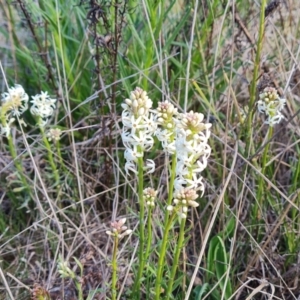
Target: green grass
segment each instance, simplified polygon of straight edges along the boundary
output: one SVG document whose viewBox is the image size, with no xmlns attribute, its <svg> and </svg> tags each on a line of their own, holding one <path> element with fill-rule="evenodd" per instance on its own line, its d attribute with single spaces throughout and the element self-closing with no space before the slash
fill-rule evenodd
<svg viewBox="0 0 300 300">
<path fill-rule="evenodd" d="M 73 293 L 78 300 L 78 290 L 70 278 L 61 278 L 56 264 L 63 258 L 77 277 L 84 299 L 155 299 L 187 299 L 197 300 L 248 299 L 294 299 L 300 296 L 300 285 L 295 279 L 299 266 L 299 185 L 300 179 L 298 115 L 290 119 L 299 109 L 298 37 L 300 27 L 298 1 L 294 0 L 278 5 L 278 1 L 226 1 L 166 1 L 86 1 L 1 1 L 0 54 L 2 68 L 1 93 L 7 92 L 7 85 L 21 84 L 29 96 L 45 91 L 58 100 L 56 111 L 44 131 L 36 126 L 36 120 L 28 111 L 22 116 L 27 126 L 15 121 L 10 138 L 0 134 L 0 299 L 46 299 L 47 292 L 53 300 L 61 293 Z M 192 110 L 203 113 L 212 123 L 210 143 L 212 150 L 207 167 L 202 173 L 205 184 L 205 194 L 197 200 L 199 207 L 190 211 L 184 227 L 172 218 L 170 228 L 166 228 L 165 204 L 168 200 L 168 169 L 170 165 L 157 141 L 148 158 L 155 159 L 156 169 L 150 177 L 140 170 L 139 176 L 126 176 L 123 144 L 121 138 L 121 104 L 137 86 L 147 91 L 156 108 L 159 101 L 170 100 L 180 112 Z M 272 128 L 264 123 L 263 116 L 255 110 L 260 87 L 273 86 L 288 100 L 283 112 L 285 119 Z M 126 225 L 134 232 L 118 242 L 118 252 L 113 254 L 113 239 L 105 234 L 111 221 L 127 217 Z M 151 185 L 159 190 L 155 207 L 151 213 L 151 222 L 147 222 L 147 209 L 140 211 L 143 188 Z M 63 130 L 59 143 L 47 142 L 44 135 L 51 128 Z M 166 252 L 160 275 L 161 283 L 156 283 L 159 256 L 163 248 Z M 143 251 L 147 246 L 147 261 L 143 263 Z M 249 110 L 243 123 L 242 116 L 247 105 Z M 117 280 L 112 274 L 112 265 L 117 271 Z M 165 241 L 164 232 L 169 232 Z"/>
</svg>

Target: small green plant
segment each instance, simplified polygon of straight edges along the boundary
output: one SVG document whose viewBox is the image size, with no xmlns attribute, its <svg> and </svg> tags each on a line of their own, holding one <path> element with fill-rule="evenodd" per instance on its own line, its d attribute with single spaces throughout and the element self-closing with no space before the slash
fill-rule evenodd
<svg viewBox="0 0 300 300">
<path fill-rule="evenodd" d="M 231 298 L 233 294 L 233 289 L 229 277 L 230 272 L 229 255 L 225 245 L 225 240 L 229 240 L 230 237 L 232 237 L 232 232 L 234 228 L 235 223 L 232 218 L 228 223 L 225 233 L 220 233 L 212 238 L 209 244 L 207 259 L 207 274 L 206 278 L 207 282 L 209 282 L 213 274 L 217 280 L 219 288 L 218 290 L 212 290 L 214 297 L 218 294 L 220 298 L 226 299 L 226 300 Z"/>
<path fill-rule="evenodd" d="M 74 271 L 69 268 L 68 263 L 69 262 L 65 261 L 61 256 L 59 259 L 59 261 L 57 266 L 58 270 L 58 274 L 59 273 L 61 278 L 67 278 L 72 279 L 76 287 L 76 289 L 78 293 L 78 300 L 82 300 L 84 299 L 83 297 L 82 282 L 81 278 L 83 278 L 83 267 L 79 260 L 78 259 L 74 257 L 74 259 L 77 265 L 80 269 L 80 274 L 81 275 L 77 276 Z"/>
<path fill-rule="evenodd" d="M 117 263 L 117 253 L 119 241 L 121 239 L 125 236 L 131 234 L 132 230 L 128 229 L 124 225 L 126 221 L 126 217 L 117 221 L 111 223 L 112 231 L 106 231 L 106 234 L 113 237 L 113 252 L 111 265 L 112 267 L 112 282 L 111 286 L 112 296 L 112 300 L 116 300 L 117 294 L 117 290 L 116 286 L 117 282 L 117 269 L 118 271 Z"/>
</svg>

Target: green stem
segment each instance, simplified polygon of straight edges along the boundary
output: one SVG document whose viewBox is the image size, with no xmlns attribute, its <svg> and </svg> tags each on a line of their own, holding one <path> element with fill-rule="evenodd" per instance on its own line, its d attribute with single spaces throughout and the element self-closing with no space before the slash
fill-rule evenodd
<svg viewBox="0 0 300 300">
<path fill-rule="evenodd" d="M 172 157 L 172 167 L 170 173 L 170 181 L 168 197 L 167 204 L 168 206 L 171 205 L 173 198 L 174 182 L 176 174 L 176 170 L 177 160 L 176 154 L 173 154 Z M 167 212 L 166 217 L 170 216 L 169 215 Z"/>
<path fill-rule="evenodd" d="M 265 197 L 263 197 L 264 189 L 265 191 L 265 182 L 263 178 L 261 176 L 259 179 L 259 184 L 258 188 L 257 197 L 258 205 L 256 204 L 255 208 L 255 212 L 254 217 L 255 215 L 256 219 L 260 219 L 260 214 L 258 214 L 259 207 L 261 208 L 263 204 L 263 199 L 265 199 Z M 261 165 L 261 173 L 265 175 L 266 170 L 266 166 L 269 152 L 270 143 L 268 143 L 264 149 L 262 156 Z M 268 132 L 268 140 L 272 138 L 273 132 L 273 127 L 269 127 Z"/>
<path fill-rule="evenodd" d="M 9 125 L 7 124 L 7 120 L 8 122 L 6 114 L 7 114 L 9 109 L 10 109 L 10 102 L 5 102 L 7 103 L 2 104 L 0 108 L 0 120 L 3 127 L 4 128 L 9 127 L 9 132 L 7 133 L 7 137 L 9 146 L 9 150 L 11 155 L 13 159 L 14 164 L 21 178 L 22 183 L 25 188 L 31 197 L 31 191 L 30 187 L 27 182 L 26 178 L 23 172 L 23 168 L 21 163 L 17 156 L 17 151 L 12 139 Z"/>
<path fill-rule="evenodd" d="M 261 3 L 260 19 L 259 30 L 259 34 L 256 48 L 256 55 L 254 65 L 253 76 L 250 88 L 249 114 L 248 118 L 247 127 L 247 132 L 246 147 L 246 151 L 248 151 L 249 147 L 252 143 L 251 126 L 252 128 L 253 111 L 254 103 L 256 99 L 256 82 L 257 80 L 260 67 L 260 60 L 263 41 L 263 37 L 265 28 L 265 14 L 266 0 L 262 0 Z"/>
<path fill-rule="evenodd" d="M 30 195 L 31 193 L 30 188 L 26 179 L 25 175 L 24 175 L 22 166 L 19 159 L 18 159 L 17 155 L 16 148 L 13 143 L 11 135 L 10 135 L 7 137 L 9 146 L 9 150 L 14 162 L 14 164 L 20 176 L 22 183 L 28 192 Z"/>
<path fill-rule="evenodd" d="M 158 267 L 155 288 L 155 300 L 159 300 L 160 299 L 162 278 L 163 268 L 165 264 L 164 262 L 167 248 L 168 236 L 172 223 L 176 215 L 176 212 L 172 212 L 171 218 L 169 217 L 168 216 L 168 221 L 165 226 L 162 243 L 159 255 Z M 169 214 L 169 211 L 167 211 L 167 214 Z"/>
<path fill-rule="evenodd" d="M 176 175 L 176 171 L 177 159 L 176 154 L 173 154 L 172 157 L 172 167 L 170 171 L 169 191 L 168 196 L 167 202 L 167 206 L 170 206 L 172 202 L 173 198 L 174 184 L 175 177 Z M 170 211 L 166 210 L 164 218 L 164 223 L 167 224 L 169 220 L 169 212 Z"/>
<path fill-rule="evenodd" d="M 58 171 L 55 164 L 52 153 L 51 147 L 47 138 L 45 134 L 44 129 L 41 125 L 40 128 L 40 130 L 42 134 L 42 138 L 46 148 L 47 149 L 48 159 L 52 170 L 55 178 L 55 184 L 57 185 L 59 182 L 59 176 Z"/>
<path fill-rule="evenodd" d="M 168 285 L 167 292 L 166 300 L 168 300 L 169 299 L 171 294 L 174 281 L 178 266 L 178 263 L 180 255 L 183 245 L 184 240 L 185 228 L 186 218 L 182 219 L 181 218 L 180 231 L 178 241 L 176 247 L 175 254 L 172 267 Z"/>
<path fill-rule="evenodd" d="M 75 281 L 77 292 L 78 290 L 78 300 L 82 300 L 84 299 L 83 296 L 82 286 L 80 282 L 76 279 Z"/>
<path fill-rule="evenodd" d="M 112 261 L 112 300 L 116 300 L 117 292 L 116 288 L 117 280 L 117 256 L 118 242 L 118 238 L 116 235 L 114 238 L 113 252 Z"/>
<path fill-rule="evenodd" d="M 152 240 L 152 208 L 153 207 L 149 206 L 149 212 L 147 222 L 147 244 L 145 256 L 145 260 L 147 261 L 150 253 L 151 244 Z"/>
<path fill-rule="evenodd" d="M 17 154 L 15 149 L 16 149 L 13 143 L 11 135 L 10 135 L 6 138 L 8 139 L 9 149 L 11 155 L 14 161 L 14 163 L 16 167 L 20 174 L 24 174 L 23 173 L 22 167 L 18 159 L 17 158 Z"/>
<path fill-rule="evenodd" d="M 156 298 L 154 299 L 159 299 L 161 286 L 161 282 L 165 256 L 166 254 L 168 237 L 170 228 L 172 223 L 175 216 L 175 212 L 171 215 L 172 217 L 170 221 L 170 211 L 166 210 L 164 218 L 165 227 L 164 230 L 162 243 L 159 255 L 158 271 L 156 280 L 155 291 Z M 175 153 L 172 157 L 172 166 L 170 172 L 169 191 L 168 195 L 167 206 L 170 206 L 172 202 L 173 198 L 174 182 L 176 174 L 176 170 L 177 158 Z"/>
<path fill-rule="evenodd" d="M 139 266 L 136 280 L 134 288 L 135 299 L 140 299 L 140 290 L 141 280 L 143 272 L 145 262 L 144 253 L 144 244 L 145 236 L 144 232 L 145 228 L 144 221 L 145 216 L 144 209 L 143 188 L 144 173 L 143 170 L 144 163 L 143 162 L 143 157 L 139 157 L 138 160 L 138 190 L 139 206 L 140 210 L 139 215 Z"/>
<path fill-rule="evenodd" d="M 67 170 L 63 161 L 61 153 L 60 145 L 59 141 L 56 141 L 55 145 L 57 150 L 57 155 L 59 159 L 60 165 L 61 167 L 62 165 L 63 170 L 66 171 L 67 171 Z"/>
<path fill-rule="evenodd" d="M 11 133 L 9 132 L 7 137 L 8 141 L 9 149 L 11 155 L 13 159 L 14 164 L 17 170 L 20 177 L 23 185 L 25 187 L 29 194 L 31 194 L 30 187 L 27 182 L 26 178 L 23 172 L 22 163 L 21 165 L 20 161 L 17 156 L 16 148 L 13 142 L 11 135 Z M 3 106 L 0 110 L 0 115 L 1 123 L 4 129 L 6 126 L 6 118 L 5 116 L 6 110 Z"/>
</svg>

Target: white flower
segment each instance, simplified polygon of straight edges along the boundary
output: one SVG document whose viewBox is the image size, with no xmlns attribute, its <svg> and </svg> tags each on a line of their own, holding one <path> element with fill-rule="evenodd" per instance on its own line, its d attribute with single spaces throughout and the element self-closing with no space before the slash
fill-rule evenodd
<svg viewBox="0 0 300 300">
<path fill-rule="evenodd" d="M 174 136 L 175 132 L 173 130 L 158 128 L 157 129 L 155 132 L 155 134 L 157 138 L 162 144 L 162 145 L 164 152 L 171 154 L 174 154 L 176 149 L 175 146 L 175 141 Z"/>
<path fill-rule="evenodd" d="M 258 100 L 257 103 L 257 108 L 260 113 L 264 113 L 266 110 L 266 103 L 264 101 L 260 100 Z"/>
<path fill-rule="evenodd" d="M 148 118 L 146 118 L 145 122 L 147 131 L 152 134 L 154 134 L 155 133 L 157 128 L 157 124 L 154 118 L 154 114 L 152 114 L 150 113 Z"/>
<path fill-rule="evenodd" d="M 187 138 L 186 132 L 184 130 L 180 129 L 179 128 L 176 132 L 176 143 L 175 141 L 176 152 L 178 159 L 182 159 L 189 155 L 190 153 L 194 152 L 193 142 L 192 140 L 188 141 Z"/>
<path fill-rule="evenodd" d="M 146 125 L 144 120 L 144 116 L 140 116 L 137 118 L 134 117 L 134 115 L 132 115 L 130 121 L 128 128 L 131 128 L 132 130 L 132 134 L 133 134 L 137 131 L 142 130 L 146 128 Z"/>
<path fill-rule="evenodd" d="M 28 108 L 28 103 L 29 97 L 25 92 L 22 86 L 16 84 L 15 86 L 8 89 L 8 92 L 2 94 L 0 110 L 1 121 L 0 124 L 0 134 L 8 137 L 10 134 L 10 130 L 11 126 L 17 117 L 21 125 L 26 125 L 24 121 L 20 119 L 20 115 L 25 112 Z"/>
<path fill-rule="evenodd" d="M 43 119 L 46 119 L 52 116 L 55 108 L 56 108 L 56 99 L 51 99 L 47 92 L 41 92 L 41 94 L 38 94 L 34 96 L 32 96 L 32 100 L 30 101 L 32 104 L 30 111 L 32 114 L 38 116 Z"/>
<path fill-rule="evenodd" d="M 137 158 L 143 157 L 143 153 L 142 152 L 138 152 L 137 146 L 135 144 L 132 150 L 131 148 L 126 148 L 125 153 L 124 151 L 124 156 L 127 161 L 133 161 L 135 162 L 139 159 Z"/>
<path fill-rule="evenodd" d="M 193 168 L 194 172 L 202 172 L 207 166 L 208 160 L 206 156 L 202 156 L 202 159 L 197 160 L 196 165 L 197 163 L 198 168 L 196 167 Z"/>
<path fill-rule="evenodd" d="M 183 178 L 178 176 L 178 177 L 175 178 L 174 183 L 174 188 L 175 190 L 179 190 L 183 189 L 186 185 L 187 183 L 186 179 Z"/>
<path fill-rule="evenodd" d="M 195 190 L 199 189 L 199 186 L 201 191 L 203 186 L 203 191 L 204 189 L 203 178 L 204 177 L 200 176 L 198 178 L 197 173 L 193 173 L 193 178 L 191 179 L 186 179 L 187 185 L 187 189 L 195 189 Z"/>
<path fill-rule="evenodd" d="M 138 172 L 136 168 L 136 166 L 133 162 L 129 161 L 128 160 L 125 164 L 125 168 L 126 174 L 129 174 L 129 171 L 131 171 L 136 174 L 138 174 Z"/>
<path fill-rule="evenodd" d="M 130 127 L 131 127 L 131 122 L 132 114 L 127 110 L 123 110 L 122 113 L 121 117 L 122 121 L 122 123 L 125 125 L 123 126 Z"/>
<path fill-rule="evenodd" d="M 126 148 L 129 147 L 131 147 L 133 143 L 133 139 L 130 131 L 127 131 L 123 130 L 121 134 L 121 136 L 123 143 Z"/>
<path fill-rule="evenodd" d="M 154 172 L 155 170 L 155 162 L 153 160 L 149 159 L 145 160 L 147 161 L 146 166 L 144 169 L 147 171 L 147 174 L 150 174 Z"/>
<path fill-rule="evenodd" d="M 180 207 L 179 214 L 182 218 L 186 217 L 187 206 L 195 207 L 198 206 L 193 197 L 196 197 L 196 191 L 200 190 L 202 196 L 204 192 L 204 185 L 202 179 L 201 173 L 207 166 L 209 156 L 211 152 L 211 149 L 207 142 L 210 135 L 210 130 L 211 124 L 202 123 L 204 118 L 203 114 L 191 112 L 184 114 L 180 114 L 178 119 L 175 122 L 177 127 L 176 130 L 176 134 L 175 151 L 177 159 L 176 170 L 176 175 L 174 183 L 175 197 L 174 204 Z"/>
<path fill-rule="evenodd" d="M 163 142 L 166 141 L 170 140 L 170 139 L 174 133 L 171 131 L 164 129 L 158 128 L 155 133 L 156 137 L 157 135 L 158 140 Z"/>
<path fill-rule="evenodd" d="M 8 123 L 5 123 L 4 127 L 1 123 L 0 126 L 0 133 L 1 135 L 5 135 L 7 138 L 10 134 L 10 127 Z"/>
<path fill-rule="evenodd" d="M 281 119 L 284 119 L 284 116 L 279 112 L 278 111 L 276 115 L 272 117 L 273 116 L 269 116 L 269 117 L 265 122 L 265 124 L 269 124 L 271 127 L 275 125 L 273 124 L 277 124 L 280 123 Z"/>
<path fill-rule="evenodd" d="M 166 140 L 165 142 L 162 142 L 162 146 L 163 146 L 165 152 L 170 154 L 174 154 L 176 152 L 175 141 L 170 143 L 169 144 Z"/>
<path fill-rule="evenodd" d="M 156 128 L 154 117 L 150 112 L 150 108 L 152 107 L 152 102 L 148 97 L 146 92 L 139 88 L 137 88 L 130 93 L 130 99 L 125 99 L 125 103 L 121 104 L 123 109 L 122 118 L 123 127 L 121 136 L 124 145 L 126 149 L 124 153 L 124 156 L 126 160 L 125 169 L 127 174 L 131 171 L 137 174 L 137 167 L 135 163 L 139 160 L 137 159 L 144 156 L 144 152 L 149 150 L 153 147 L 154 141 L 152 136 Z M 149 160 L 144 168 L 149 173 L 154 172 L 155 166 L 153 161 Z"/>
<path fill-rule="evenodd" d="M 27 110 L 29 97 L 28 96 L 21 85 L 16 84 L 15 86 L 8 89 L 8 92 L 3 93 L 2 96 L 1 102 L 2 102 L 1 108 L 3 116 L 4 115 L 5 115 L 9 116 L 10 114 L 13 116 L 18 116 L 18 117 Z"/>
<path fill-rule="evenodd" d="M 132 133 L 131 135 L 132 141 L 132 145 L 141 146 L 142 149 L 146 151 L 151 149 L 153 145 L 154 141 L 152 137 L 148 132 L 140 130 L 137 134 Z"/>
<path fill-rule="evenodd" d="M 183 160 L 178 160 L 176 166 L 176 174 L 177 174 L 179 178 L 183 178 L 188 176 L 190 172 L 185 163 L 185 162 L 184 158 Z"/>
</svg>

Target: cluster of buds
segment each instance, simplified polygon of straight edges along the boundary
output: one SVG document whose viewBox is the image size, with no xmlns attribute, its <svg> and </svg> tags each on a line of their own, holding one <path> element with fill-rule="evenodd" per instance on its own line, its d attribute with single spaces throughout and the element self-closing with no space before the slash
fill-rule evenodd
<svg viewBox="0 0 300 300">
<path fill-rule="evenodd" d="M 54 128 L 56 129 L 50 129 L 47 134 L 47 137 L 49 141 L 53 140 L 54 142 L 58 142 L 60 139 L 61 134 L 61 130 L 58 128 Z"/>
<path fill-rule="evenodd" d="M 246 106 L 242 107 L 244 108 L 238 107 L 239 111 L 239 116 L 240 124 L 244 124 L 247 117 L 249 113 L 249 108 L 247 104 Z M 237 115 L 236 116 L 237 118 Z"/>
<path fill-rule="evenodd" d="M 200 205 L 195 201 L 198 197 L 198 195 L 194 189 L 190 189 L 186 188 L 179 191 L 176 191 L 174 195 L 174 201 L 173 201 L 176 207 L 177 211 L 179 215 L 182 219 L 186 218 L 188 210 L 188 207 L 197 207 Z M 172 206 L 168 206 L 168 210 L 172 211 L 175 208 Z"/>
<path fill-rule="evenodd" d="M 60 257 L 59 259 L 58 266 L 58 273 L 60 274 L 61 278 L 72 278 L 72 279 L 76 278 L 76 274 L 69 268 L 68 263 L 69 262 L 65 261 Z"/>
<path fill-rule="evenodd" d="M 174 106 L 174 105 L 167 101 L 163 101 L 165 102 L 159 102 L 156 111 L 156 119 L 158 126 L 158 128 L 156 132 L 156 135 L 158 139 L 162 144 L 162 146 L 165 152 L 170 154 L 174 154 L 176 149 L 175 148 L 175 126 L 176 126 L 174 118 L 178 115 L 178 110 Z"/>
<path fill-rule="evenodd" d="M 106 234 L 111 236 L 116 237 L 119 239 L 123 238 L 123 237 L 132 233 L 132 230 L 128 229 L 127 230 L 127 226 L 124 226 L 125 222 L 126 222 L 126 218 L 123 218 L 118 221 L 112 222 L 111 223 L 112 230 L 110 231 L 106 231 Z"/>
<path fill-rule="evenodd" d="M 21 85 L 16 85 L 8 89 L 8 92 L 3 93 L 2 95 L 0 111 L 0 122 L 1 120 L 0 129 L 0 134 L 4 135 L 9 136 L 10 132 L 10 128 L 12 124 L 15 120 L 15 117 L 19 118 L 28 108 L 28 102 L 29 98 L 25 91 Z"/>
<path fill-rule="evenodd" d="M 131 171 L 137 174 L 136 164 L 139 158 L 143 157 L 144 153 L 152 148 L 154 142 L 153 135 L 156 130 L 156 122 L 154 122 L 153 115 L 150 111 L 152 105 L 152 101 L 142 89 L 137 87 L 130 95 L 130 99 L 126 99 L 122 106 L 123 109 L 122 116 L 123 127 L 122 136 L 123 143 L 126 148 L 124 156 L 126 160 L 125 168 L 127 175 Z M 153 172 L 155 167 L 154 161 L 148 159 L 145 169 L 148 173 Z"/>
<path fill-rule="evenodd" d="M 263 92 L 259 94 L 259 99 L 257 103 L 257 108 L 260 113 L 264 113 L 265 114 L 267 118 L 264 124 L 268 124 L 272 127 L 276 124 L 280 122 L 282 118 L 284 118 L 281 112 L 281 111 L 284 107 L 286 101 L 284 98 L 280 98 L 280 97 L 276 89 L 272 87 L 266 87 L 263 91 Z"/>
<path fill-rule="evenodd" d="M 155 202 L 157 194 L 157 191 L 152 188 L 149 187 L 149 188 L 144 189 L 143 193 L 144 199 L 145 203 L 146 201 L 147 206 L 152 207 L 156 206 L 155 205 Z"/>
</svg>

